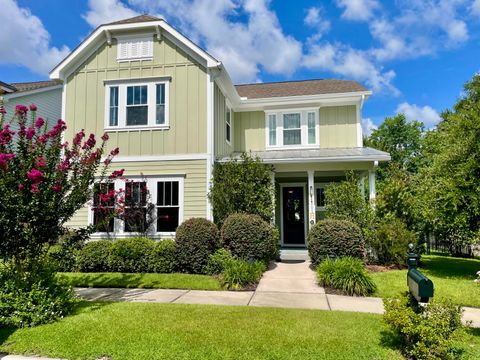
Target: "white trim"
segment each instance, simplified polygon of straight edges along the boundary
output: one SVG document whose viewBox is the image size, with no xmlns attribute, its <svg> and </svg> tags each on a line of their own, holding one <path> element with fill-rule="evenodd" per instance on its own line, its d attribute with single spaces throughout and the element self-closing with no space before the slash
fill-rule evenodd
<svg viewBox="0 0 480 360">
<path fill-rule="evenodd" d="M 263 162 L 268 164 L 287 163 L 285 164 L 292 163 L 309 163 L 314 162 L 321 163 L 340 162 L 344 162 L 375 161 L 390 161 L 390 156 L 381 157 L 357 156 L 336 156 L 334 157 L 323 157 L 301 158 L 291 158 L 293 157 L 288 158 L 270 159 L 262 159 Z M 305 147 L 301 149 L 306 149 Z"/>
<path fill-rule="evenodd" d="M 307 193 L 307 182 L 298 182 L 294 183 L 280 183 L 280 227 L 281 243 L 281 247 L 302 247 L 302 244 L 284 244 L 284 228 L 283 224 L 284 220 L 283 211 L 283 187 L 303 187 L 304 207 L 304 241 L 303 246 L 307 247 L 307 240 L 306 240 L 308 232 L 308 213 L 307 206 L 308 208 L 307 200 L 308 202 Z"/>
<path fill-rule="evenodd" d="M 63 79 L 66 75 L 66 69 L 70 64 L 75 63 L 75 59 L 83 59 L 90 54 L 91 50 L 96 48 L 100 45 L 94 43 L 100 38 L 102 41 L 106 41 L 106 37 L 102 35 L 106 31 L 114 32 L 117 31 L 135 29 L 151 29 L 152 33 L 157 33 L 157 26 L 164 30 L 163 37 L 167 34 L 195 58 L 203 61 L 207 67 L 215 67 L 220 65 L 221 63 L 190 40 L 181 34 L 163 20 L 153 21 L 126 24 L 106 25 L 101 25 L 89 36 L 73 51 L 56 66 L 50 71 L 50 78 L 55 79 Z"/>
<path fill-rule="evenodd" d="M 214 141 L 214 80 L 210 71 L 211 70 L 207 70 L 206 88 L 207 92 L 207 151 L 206 178 L 206 191 L 207 195 L 206 200 L 206 218 L 209 220 L 213 220 L 213 214 L 212 205 L 208 195 L 210 191 L 211 185 L 211 180 L 213 169 L 214 158 L 215 154 Z"/>
<path fill-rule="evenodd" d="M 154 42 L 153 39 L 153 33 L 148 34 L 142 34 L 128 35 L 116 36 L 117 40 L 117 62 L 131 61 L 144 60 L 153 60 L 153 46 Z M 134 48 L 133 44 L 135 44 L 137 48 L 145 45 L 147 46 L 147 50 L 146 54 L 142 55 L 141 49 L 137 49 L 139 53 L 135 55 L 129 54 Z M 126 47 L 126 55 L 122 57 L 122 47 Z"/>
<path fill-rule="evenodd" d="M 10 94 L 4 94 L 3 96 L 6 101 L 8 101 L 11 99 L 30 95 L 50 91 L 61 89 L 62 89 L 64 85 L 61 84 L 57 85 L 44 87 L 37 89 L 25 91 L 9 93 Z"/>
<path fill-rule="evenodd" d="M 147 184 L 147 188 L 152 198 L 152 201 L 155 205 L 155 212 L 156 214 L 157 202 L 157 182 L 163 182 L 176 181 L 179 183 L 178 202 L 179 213 L 178 216 L 178 226 L 184 221 L 184 213 L 185 199 L 184 195 L 185 187 L 185 177 L 182 176 L 176 175 L 148 175 L 144 176 L 138 175 L 132 176 L 128 176 L 128 180 L 146 180 Z M 124 231 L 124 222 L 118 219 L 114 219 L 114 229 L 113 233 L 99 232 L 92 234 L 91 238 L 102 238 L 110 236 L 117 238 L 137 236 L 140 234 L 138 233 Z M 166 238 L 174 236 L 176 232 L 156 232 L 157 224 L 156 222 L 151 226 L 155 228 L 155 232 L 150 229 L 149 234 L 153 237 L 162 238 Z M 93 212 L 92 207 L 93 203 L 90 201 L 87 207 L 88 209 L 88 225 L 93 224 Z M 117 190 L 125 187 L 126 182 L 120 179 L 116 179 L 114 183 L 115 189 Z"/>
<path fill-rule="evenodd" d="M 104 127 L 105 132 L 144 130 L 168 130 L 170 126 L 169 116 L 170 100 L 169 93 L 170 81 L 163 78 L 150 78 L 148 79 L 130 79 L 124 82 L 116 80 L 105 82 Z M 129 86 L 147 86 L 147 102 L 148 112 L 147 125 L 134 125 L 130 126 L 126 125 L 127 91 Z M 156 124 L 156 85 L 163 84 L 165 88 L 165 109 L 164 114 L 165 120 L 163 124 Z M 113 87 L 118 87 L 118 101 L 117 126 L 110 126 L 109 122 L 110 118 L 110 89 Z"/>
<path fill-rule="evenodd" d="M 315 201 L 316 191 L 315 186 L 314 175 L 315 171 L 313 170 L 307 170 L 308 182 L 307 190 L 308 208 L 308 217 L 306 221 L 308 225 L 308 229 L 310 230 L 316 222 L 316 210 Z"/>
<path fill-rule="evenodd" d="M 226 142 L 229 146 L 233 147 L 233 128 L 232 123 L 233 125 L 232 116 L 233 113 L 230 104 L 226 98 L 225 101 L 225 129 L 224 127 L 225 134 L 225 138 Z M 230 128 L 229 135 L 230 136 L 230 140 L 227 139 L 226 128 L 227 130 L 227 124 Z M 226 120 L 229 119 L 229 121 Z M 226 115 L 228 114 L 229 116 Z"/>
<path fill-rule="evenodd" d="M 209 156 L 207 154 L 199 153 L 197 154 L 189 154 L 167 155 L 155 155 L 149 156 L 151 155 L 135 156 L 117 156 L 113 158 L 112 162 L 116 163 L 125 162 L 151 162 L 172 161 L 176 161 L 199 160 L 208 160 Z"/>
<path fill-rule="evenodd" d="M 61 109 L 61 119 L 66 123 L 67 123 L 66 116 L 66 109 L 67 89 L 67 85 L 65 82 L 62 86 Z M 61 134 L 61 143 L 65 143 L 65 132 L 64 130 Z M 62 146 L 62 158 L 65 150 Z"/>
<path fill-rule="evenodd" d="M 320 135 L 319 112 L 319 108 L 315 107 L 310 108 L 286 109 L 265 110 L 265 150 L 295 149 L 317 149 L 320 145 Z M 300 114 L 300 122 L 301 144 L 289 145 L 283 145 L 284 133 L 284 116 L 289 114 Z M 314 113 L 315 117 L 315 144 L 308 144 L 308 113 Z M 276 115 L 276 145 L 270 145 L 269 132 L 269 115 Z"/>
<path fill-rule="evenodd" d="M 315 211 L 324 211 L 326 210 L 325 206 L 319 206 L 317 202 L 317 189 L 322 188 L 325 190 L 326 187 L 328 183 L 322 182 L 318 182 L 320 183 L 315 183 L 314 188 L 314 199 Z"/>
<path fill-rule="evenodd" d="M 363 139 L 362 118 L 362 112 L 365 96 L 362 95 L 362 96 L 358 104 L 356 104 L 356 125 L 357 143 L 357 147 L 363 147 Z"/>
<path fill-rule="evenodd" d="M 375 172 L 375 168 L 373 169 L 368 171 L 369 177 L 369 199 L 371 203 L 374 207 L 375 204 L 376 194 Z"/>
</svg>

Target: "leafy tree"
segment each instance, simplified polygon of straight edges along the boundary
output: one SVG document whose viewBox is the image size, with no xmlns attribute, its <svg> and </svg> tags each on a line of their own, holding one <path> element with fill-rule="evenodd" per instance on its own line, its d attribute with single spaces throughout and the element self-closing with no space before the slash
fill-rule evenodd
<svg viewBox="0 0 480 360">
<path fill-rule="evenodd" d="M 212 186 L 209 195 L 213 206 L 214 222 L 220 227 L 228 216 L 234 213 L 246 213 L 258 215 L 267 222 L 271 221 L 274 208 L 273 200 L 275 191 L 271 176 L 273 170 L 272 166 L 262 163 L 259 157 L 255 158 L 244 152 L 239 160 L 233 158 L 224 163 L 216 163 L 213 172 Z"/>
<path fill-rule="evenodd" d="M 429 147 L 426 152 L 425 166 L 421 168 L 418 178 L 418 192 L 423 205 L 421 209 L 422 214 L 437 234 L 442 237 L 450 243 L 452 252 L 457 252 L 461 246 L 478 241 L 480 236 L 480 88 L 480 75 L 475 75 L 472 80 L 466 83 L 464 95 L 455 105 L 452 111 L 447 111 L 442 114 L 443 121 L 439 124 L 436 131 L 427 136 Z"/>
</svg>

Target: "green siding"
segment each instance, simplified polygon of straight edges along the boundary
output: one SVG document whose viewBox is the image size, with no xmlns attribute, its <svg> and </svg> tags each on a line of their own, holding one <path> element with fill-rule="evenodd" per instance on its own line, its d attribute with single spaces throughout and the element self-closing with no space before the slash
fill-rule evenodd
<svg viewBox="0 0 480 360">
<path fill-rule="evenodd" d="M 235 136 L 234 141 L 235 151 L 258 151 L 265 150 L 265 115 L 263 111 L 257 111 L 253 112 L 239 112 L 235 113 L 235 127 L 234 132 Z"/>
<path fill-rule="evenodd" d="M 215 155 L 219 157 L 227 156 L 233 152 L 233 148 L 232 145 L 227 143 L 226 138 L 226 127 L 225 123 L 226 113 L 227 106 L 225 97 L 219 87 L 215 83 L 214 90 L 214 137 Z M 235 144 L 234 133 L 234 115 L 232 111 L 231 126 L 231 138 Z"/>
<path fill-rule="evenodd" d="M 163 155 L 206 153 L 207 109 L 206 85 L 207 79 L 206 70 L 166 38 L 160 42 L 154 40 L 154 60 L 123 62 L 119 63 L 116 59 L 117 53 L 116 40 L 110 47 L 105 43 L 76 70 L 67 80 L 66 119 L 68 128 L 65 139 L 71 139 L 74 133 L 80 129 L 100 135 L 104 132 L 105 116 L 105 93 L 104 80 L 170 76 L 171 80 L 170 86 L 169 113 L 170 128 L 166 130 L 138 130 L 123 132 L 110 132 L 109 148 L 119 147 L 122 156 Z"/>
<path fill-rule="evenodd" d="M 167 175 L 176 175 L 185 176 L 184 185 L 184 220 L 194 217 L 206 217 L 206 200 L 207 196 L 206 185 L 206 160 L 186 160 L 184 161 L 142 162 L 128 162 L 122 163 L 118 162 L 112 163 L 111 168 L 116 169 L 125 168 L 125 177 L 132 176 L 137 176 L 141 173 L 146 176 L 151 175 L 156 175 L 160 176 Z M 76 213 L 67 226 L 76 227 L 85 227 L 88 223 L 88 211 L 86 206 Z"/>
<path fill-rule="evenodd" d="M 320 113 L 319 117 L 320 121 L 320 147 L 325 148 L 336 148 L 357 147 L 357 138 L 356 133 L 357 129 L 356 122 L 356 107 L 352 105 L 353 106 L 346 106 L 324 107 L 320 108 Z"/>
</svg>

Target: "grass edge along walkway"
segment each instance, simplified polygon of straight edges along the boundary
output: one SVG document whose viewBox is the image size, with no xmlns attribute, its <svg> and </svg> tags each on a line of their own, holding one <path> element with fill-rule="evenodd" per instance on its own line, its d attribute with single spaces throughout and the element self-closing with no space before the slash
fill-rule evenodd
<svg viewBox="0 0 480 360">
<path fill-rule="evenodd" d="M 88 287 L 121 288 L 141 288 L 164 289 L 178 289 L 201 290 L 222 290 L 219 280 L 212 276 L 204 275 L 173 273 L 169 274 L 153 273 L 138 274 L 132 273 L 57 273 L 58 278 L 73 287 Z"/>
</svg>

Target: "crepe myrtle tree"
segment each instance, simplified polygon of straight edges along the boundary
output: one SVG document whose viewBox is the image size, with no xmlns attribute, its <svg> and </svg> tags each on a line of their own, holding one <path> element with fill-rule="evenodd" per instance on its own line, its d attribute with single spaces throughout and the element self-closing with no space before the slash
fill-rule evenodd
<svg viewBox="0 0 480 360">
<path fill-rule="evenodd" d="M 104 156 L 107 134 L 103 135 L 98 145 L 94 133 L 87 136 L 83 130 L 76 133 L 71 144 L 63 141 L 63 134 L 66 128 L 65 122 L 61 119 L 50 129 L 45 120 L 36 116 L 37 106 L 33 104 L 29 106 L 17 105 L 12 120 L 6 121 L 6 111 L 0 103 L 0 256 L 4 262 L 9 262 L 26 271 L 44 255 L 50 245 L 57 243 L 60 237 L 67 232 L 65 224 L 78 210 L 92 198 L 94 182 L 109 183 L 123 176 L 123 170 L 116 170 L 108 175 L 108 169 L 112 160 L 119 152 L 118 147 Z M 117 204 L 123 195 L 112 191 L 99 193 L 99 207 L 108 212 L 113 210 L 107 206 L 113 198 Z M 96 229 L 92 226 L 82 229 L 76 230 L 76 234 L 86 236 Z M 115 207 L 115 211 L 121 212 L 122 208 Z"/>
</svg>

